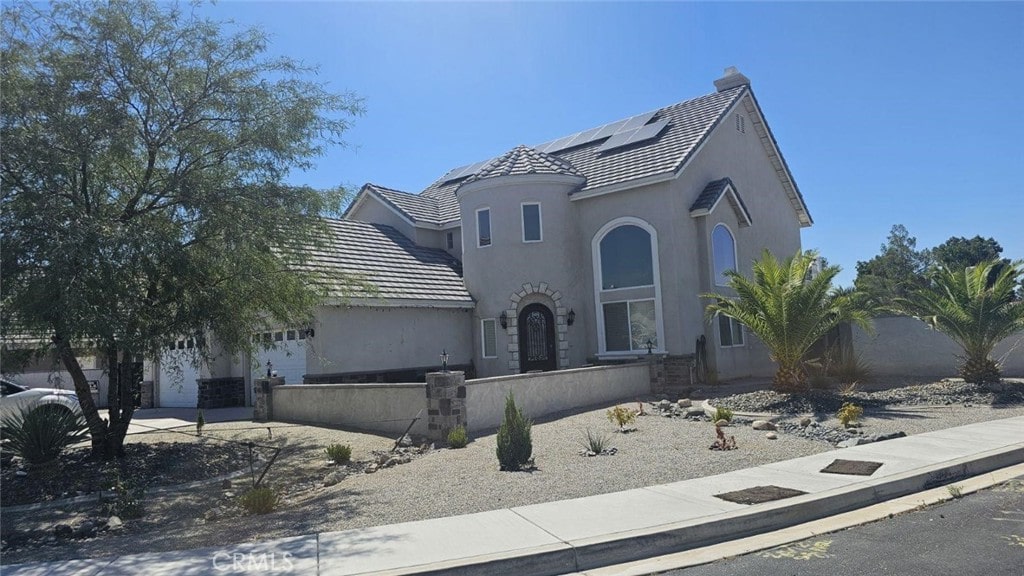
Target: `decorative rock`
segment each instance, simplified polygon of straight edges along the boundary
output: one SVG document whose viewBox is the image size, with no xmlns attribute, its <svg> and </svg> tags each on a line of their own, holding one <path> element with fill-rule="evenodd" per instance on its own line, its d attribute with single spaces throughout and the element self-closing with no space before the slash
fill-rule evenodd
<svg viewBox="0 0 1024 576">
<path fill-rule="evenodd" d="M 121 519 L 117 516 L 110 516 L 107 521 L 108 528 L 111 530 L 118 530 L 123 528 L 123 523 Z"/>
<path fill-rule="evenodd" d="M 216 520 L 219 516 L 219 511 L 216 509 L 210 509 L 205 512 L 203 518 L 207 522 L 211 522 Z"/>
<path fill-rule="evenodd" d="M 223 489 L 229 489 L 232 487 L 232 483 L 230 479 L 224 479 L 221 483 L 222 490 Z"/>
<path fill-rule="evenodd" d="M 90 538 L 95 536 L 97 531 L 96 524 L 89 520 L 82 522 L 75 531 L 75 536 L 79 538 Z"/>
<path fill-rule="evenodd" d="M 863 442 L 863 438 L 849 438 L 838 443 L 836 447 L 843 448 L 847 448 L 857 446 L 868 442 Z"/>
<path fill-rule="evenodd" d="M 687 399 L 679 399 L 677 402 L 678 407 L 681 408 L 688 408 L 692 406 L 692 404 L 691 400 Z"/>
<path fill-rule="evenodd" d="M 54 535 L 59 538 L 67 538 L 71 537 L 74 533 L 72 527 L 66 524 L 58 524 L 54 526 Z"/>
<path fill-rule="evenodd" d="M 729 426 L 729 421 L 724 419 L 721 419 L 715 422 L 715 426 L 724 427 Z"/>
<path fill-rule="evenodd" d="M 382 466 L 385 468 L 389 468 L 401 463 L 401 459 L 397 457 L 389 457 Z"/>
<path fill-rule="evenodd" d="M 657 406 L 659 410 L 666 411 L 670 410 L 672 406 L 672 404 L 669 400 L 665 399 L 660 401 Z"/>
<path fill-rule="evenodd" d="M 413 446 L 413 442 L 412 438 L 408 435 L 404 435 L 399 441 L 399 446 L 404 447 L 409 447 Z"/>
<path fill-rule="evenodd" d="M 29 474 L 25 471 L 23 470 L 19 470 L 15 472 L 15 475 L 18 477 L 25 477 Z"/>
<path fill-rule="evenodd" d="M 774 440 L 778 438 L 778 435 L 774 432 L 767 432 L 765 436 L 766 438 L 770 440 Z"/>
<path fill-rule="evenodd" d="M 775 424 L 769 421 L 763 420 L 754 420 L 751 427 L 755 430 L 776 430 L 777 428 Z"/>
<path fill-rule="evenodd" d="M 371 474 L 376 472 L 378 468 L 376 464 L 371 464 L 366 467 L 365 472 L 367 474 Z"/>
<path fill-rule="evenodd" d="M 685 417 L 689 417 L 700 416 L 704 414 L 703 408 L 699 407 L 692 407 L 685 409 L 682 414 Z"/>
<path fill-rule="evenodd" d="M 813 421 L 810 417 L 805 417 L 800 420 L 800 426 L 805 428 L 811 425 Z"/>
<path fill-rule="evenodd" d="M 332 486 L 337 484 L 346 478 L 348 474 L 346 469 L 337 469 L 329 473 L 324 477 L 323 482 L 323 486 L 327 487 Z"/>
</svg>

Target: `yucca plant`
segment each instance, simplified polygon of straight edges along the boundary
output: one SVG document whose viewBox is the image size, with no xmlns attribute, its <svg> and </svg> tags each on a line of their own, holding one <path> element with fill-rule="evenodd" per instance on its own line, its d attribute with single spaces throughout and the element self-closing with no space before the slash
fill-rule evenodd
<svg viewBox="0 0 1024 576">
<path fill-rule="evenodd" d="M 996 344 L 1013 335 L 1024 331 L 1024 302 L 1015 296 L 1015 289 L 1024 277 L 1024 261 L 1009 263 L 994 259 L 975 266 L 956 270 L 940 268 L 932 272 L 930 287 L 916 291 L 906 298 L 895 299 L 894 310 L 918 318 L 952 338 L 963 350 L 959 373 L 969 383 L 981 384 L 998 382 L 1001 377 L 1000 369 L 991 355 Z"/>
<path fill-rule="evenodd" d="M 703 293 L 702 297 L 712 299 L 706 310 L 709 320 L 721 315 L 734 319 L 743 324 L 764 343 L 778 367 L 773 382 L 775 389 L 782 391 L 804 390 L 807 386 L 807 375 L 804 368 L 805 357 L 814 344 L 832 329 L 843 322 L 854 322 L 870 332 L 870 320 L 862 299 L 856 292 L 833 288 L 832 282 L 841 269 L 836 266 L 825 266 L 818 274 L 809 273 L 818 253 L 814 251 L 799 252 L 782 263 L 766 249 L 761 258 L 753 263 L 753 279 L 749 279 L 734 271 L 726 272 L 730 287 L 736 292 L 736 296 Z"/>
<path fill-rule="evenodd" d="M 89 438 L 88 430 L 84 418 L 63 407 L 56 406 L 42 406 L 35 409 L 4 417 L 0 425 L 0 432 L 8 449 L 20 456 L 29 467 L 42 467 L 54 464 L 65 448 Z"/>
</svg>

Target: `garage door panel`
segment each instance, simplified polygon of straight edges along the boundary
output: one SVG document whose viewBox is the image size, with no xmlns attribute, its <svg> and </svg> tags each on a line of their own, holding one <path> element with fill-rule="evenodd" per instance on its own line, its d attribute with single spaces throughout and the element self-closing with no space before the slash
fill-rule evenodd
<svg viewBox="0 0 1024 576">
<path fill-rule="evenodd" d="M 273 370 L 277 372 L 278 376 L 284 378 L 286 384 L 301 384 L 306 371 L 306 357 L 305 342 L 301 340 L 278 342 L 276 348 L 268 350 L 261 350 L 257 353 L 258 365 L 253 372 L 254 378 L 266 377 L 267 361 L 271 362 Z"/>
<path fill-rule="evenodd" d="M 198 387 L 199 371 L 191 362 L 190 356 L 181 352 L 172 352 L 166 354 L 161 358 L 159 380 L 159 407 L 188 407 L 195 408 L 198 404 Z"/>
</svg>

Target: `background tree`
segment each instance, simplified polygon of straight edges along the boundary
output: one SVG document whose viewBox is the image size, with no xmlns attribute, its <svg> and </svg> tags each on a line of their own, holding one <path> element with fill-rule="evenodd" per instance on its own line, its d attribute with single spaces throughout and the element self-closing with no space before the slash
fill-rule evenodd
<svg viewBox="0 0 1024 576">
<path fill-rule="evenodd" d="M 947 241 L 931 250 L 931 255 L 935 264 L 951 270 L 958 270 L 990 261 L 999 259 L 1003 249 L 994 238 L 983 238 L 979 235 L 969 239 L 962 237 L 951 237 Z M 1004 259 L 1004 263 L 1009 263 L 1009 259 Z"/>
<path fill-rule="evenodd" d="M 859 291 L 869 294 L 876 300 L 889 302 L 894 298 L 904 297 L 927 284 L 926 273 L 932 261 L 930 253 L 926 250 L 918 251 L 916 238 L 912 237 L 903 225 L 897 224 L 892 227 L 886 243 L 882 245 L 880 254 L 867 261 L 858 261 L 856 265 L 857 275 L 854 284 Z"/>
<path fill-rule="evenodd" d="M 1000 381 L 1000 372 L 997 362 L 990 357 L 996 344 L 1009 337 L 1024 331 L 1024 302 L 1014 297 L 1014 289 L 1024 276 L 1024 260 L 1008 264 L 997 260 L 990 260 L 971 267 L 935 269 L 932 276 L 932 286 L 918 290 L 907 297 L 895 300 L 895 309 L 901 313 L 917 317 L 949 336 L 962 348 L 964 353 L 959 373 L 968 382 L 980 384 Z"/>
<path fill-rule="evenodd" d="M 305 321 L 326 290 L 346 280 L 312 273 L 303 264 L 302 251 L 289 249 L 313 241 L 323 225 L 318 215 L 339 208 L 343 190 L 325 192 L 285 184 L 291 170 L 311 168 L 326 146 L 337 143 L 362 103 L 350 94 L 333 94 L 308 78 L 312 71 L 287 58 L 266 58 L 267 36 L 255 28 L 225 34 L 219 24 L 167 3 L 114 1 L 109 3 L 61 2 L 41 6 L 25 4 L 3 9 L 0 63 L 3 81 L 0 168 L 0 266 L 4 329 L 49 341 L 74 382 L 91 433 L 94 456 L 119 456 L 132 412 L 128 367 L 141 356 L 158 357 L 167 343 L 182 336 L 199 335 L 196 361 L 213 353 L 205 335 L 213 333 L 228 354 L 255 347 L 251 334 L 273 326 Z M 111 387 L 108 419 L 100 419 L 78 360 L 78 350 L 87 343 L 106 355 Z"/>
<path fill-rule="evenodd" d="M 741 322 L 764 343 L 778 367 L 774 380 L 774 388 L 783 391 L 804 390 L 807 386 L 807 377 L 804 365 L 808 352 L 828 332 L 843 322 L 853 322 L 870 331 L 869 315 L 861 308 L 863 301 L 854 291 L 833 288 L 832 281 L 841 270 L 838 266 L 824 266 L 818 274 L 811 275 L 811 267 L 818 255 L 813 251 L 800 252 L 781 263 L 766 249 L 761 258 L 753 264 L 753 279 L 748 279 L 734 271 L 727 272 L 730 287 L 736 292 L 736 297 L 705 293 L 701 297 L 714 299 L 705 309 L 709 319 L 723 315 Z"/>
</svg>

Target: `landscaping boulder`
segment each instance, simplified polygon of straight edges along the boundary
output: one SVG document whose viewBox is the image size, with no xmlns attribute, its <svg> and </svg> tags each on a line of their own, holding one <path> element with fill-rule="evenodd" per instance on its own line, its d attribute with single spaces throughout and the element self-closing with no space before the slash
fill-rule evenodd
<svg viewBox="0 0 1024 576">
<path fill-rule="evenodd" d="M 55 536 L 59 538 L 67 538 L 71 537 L 74 533 L 72 527 L 66 524 L 58 524 L 54 526 L 53 532 Z"/>
<path fill-rule="evenodd" d="M 327 487 L 332 486 L 337 484 L 346 478 L 348 474 L 348 470 L 344 468 L 340 468 L 332 471 L 325 476 L 323 480 L 323 486 Z"/>
<path fill-rule="evenodd" d="M 667 411 L 671 410 L 672 404 L 669 400 L 665 399 L 658 402 L 657 408 L 662 411 Z"/>
<path fill-rule="evenodd" d="M 858 438 L 851 438 L 842 441 L 837 444 L 837 447 L 842 448 L 847 448 L 869 443 L 866 439 L 857 437 Z"/>
<path fill-rule="evenodd" d="M 811 425 L 813 421 L 810 417 L 805 417 L 800 420 L 800 426 L 805 428 Z"/>
<path fill-rule="evenodd" d="M 774 432 L 767 432 L 765 436 L 766 438 L 770 440 L 774 440 L 778 438 L 778 435 Z"/>
<path fill-rule="evenodd" d="M 764 430 L 773 431 L 777 429 L 776 425 L 770 421 L 764 420 L 754 420 L 751 427 L 755 430 Z"/>
<path fill-rule="evenodd" d="M 121 519 L 117 516 L 112 516 L 108 518 L 107 523 L 108 529 L 113 531 L 115 530 L 119 530 L 123 528 L 123 523 Z"/>
<path fill-rule="evenodd" d="M 677 402 L 678 407 L 681 408 L 688 408 L 692 406 L 692 404 L 691 400 L 687 399 L 679 399 Z"/>
<path fill-rule="evenodd" d="M 729 421 L 724 419 L 721 419 L 715 422 L 715 426 L 724 427 L 729 426 Z"/>
</svg>

